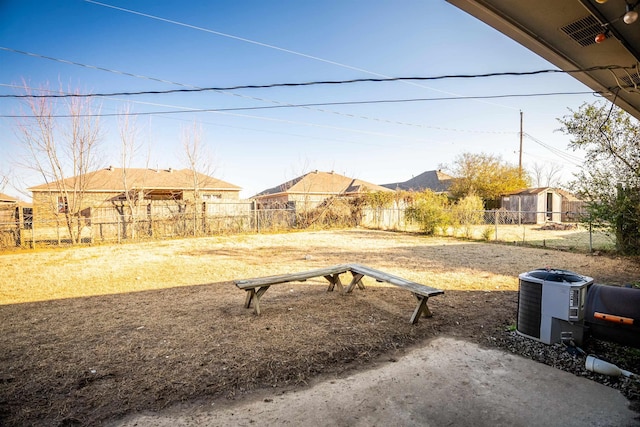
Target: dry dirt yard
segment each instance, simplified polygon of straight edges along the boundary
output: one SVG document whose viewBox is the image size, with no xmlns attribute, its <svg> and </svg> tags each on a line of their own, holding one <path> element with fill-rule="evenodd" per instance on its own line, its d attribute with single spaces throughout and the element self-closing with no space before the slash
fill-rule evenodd
<svg viewBox="0 0 640 427">
<path fill-rule="evenodd" d="M 546 354 L 530 340 L 519 340 L 512 331 L 516 317 L 518 274 L 542 267 L 567 269 L 595 278 L 598 283 L 623 284 L 640 280 L 639 259 L 599 256 L 513 246 L 428 237 L 412 234 L 355 229 L 347 230 L 233 236 L 5 253 L 0 256 L 0 425 L 100 425 L 141 411 L 156 411 L 185 403 L 232 399 L 259 389 L 283 390 L 303 386 L 323 375 L 339 376 L 402 356 L 409 349 L 436 337 L 454 337 L 488 346 L 501 347 L 551 365 L 560 358 Z M 245 295 L 231 280 L 309 270 L 353 261 L 444 290 L 446 294 L 431 298 L 429 304 L 435 316 L 412 326 L 408 321 L 416 302 L 408 291 L 365 279 L 366 288 L 347 295 L 326 291 L 328 283 L 324 278 L 272 286 L 262 299 L 262 316 L 243 306 Z M 624 369 L 640 371 L 640 351 L 594 342 L 589 350 L 621 356 Z M 582 370 L 577 373 L 622 389 L 625 385 Z M 558 363 L 560 368 L 573 369 L 580 364 Z M 627 397 L 638 400 L 637 390 L 629 389 Z"/>
</svg>

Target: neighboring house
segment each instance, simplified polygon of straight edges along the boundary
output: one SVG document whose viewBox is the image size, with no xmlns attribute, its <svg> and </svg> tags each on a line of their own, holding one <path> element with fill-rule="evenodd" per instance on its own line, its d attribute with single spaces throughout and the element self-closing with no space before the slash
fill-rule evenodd
<svg viewBox="0 0 640 427">
<path fill-rule="evenodd" d="M 18 199 L 12 197 L 2 193 L 0 193 L 0 229 L 8 227 L 15 227 L 15 221 L 16 209 L 19 203 Z"/>
<path fill-rule="evenodd" d="M 421 192 L 428 189 L 436 193 L 447 193 L 452 183 L 454 178 L 446 174 L 440 170 L 432 170 L 424 172 L 421 174 L 404 182 L 387 184 L 383 184 L 384 187 L 394 190 L 400 189 L 401 190 Z"/>
<path fill-rule="evenodd" d="M 393 191 L 388 188 L 360 180 L 348 177 L 331 172 L 321 172 L 316 170 L 275 187 L 263 191 L 252 197 L 263 207 L 279 206 L 279 207 L 292 205 L 301 208 L 309 209 L 317 206 L 327 199 L 333 197 L 350 197 L 365 193 L 382 191 L 386 192 Z"/>
<path fill-rule="evenodd" d="M 32 209 L 30 204 L 20 201 L 20 200 L 2 193 L 0 193 L 0 232 L 12 231 L 12 233 L 19 228 L 30 229 L 32 225 L 31 215 Z M 3 238 L 0 244 L 4 245 L 7 243 Z"/>
<path fill-rule="evenodd" d="M 509 216 L 515 223 L 519 222 L 531 224 L 542 224 L 546 222 L 561 222 L 561 213 L 563 197 L 559 189 L 547 187 L 541 188 L 530 188 L 511 193 L 501 197 L 501 208 L 509 213 L 520 213 L 519 219 L 514 215 Z"/>
<path fill-rule="evenodd" d="M 83 211 L 83 215 L 95 208 L 111 208 L 122 205 L 128 200 L 135 200 L 136 204 L 150 210 L 154 205 L 188 203 L 212 201 L 219 199 L 239 199 L 240 187 L 207 175 L 196 173 L 189 169 L 176 170 L 172 169 L 120 168 L 108 167 L 80 176 L 68 178 L 60 182 L 54 182 L 29 188 L 33 196 L 33 213 L 36 220 L 52 219 L 69 209 L 73 202 L 66 197 L 73 197 L 74 184 L 83 182 L 82 205 L 76 211 Z M 61 188 L 69 189 L 67 193 L 61 192 Z"/>
</svg>

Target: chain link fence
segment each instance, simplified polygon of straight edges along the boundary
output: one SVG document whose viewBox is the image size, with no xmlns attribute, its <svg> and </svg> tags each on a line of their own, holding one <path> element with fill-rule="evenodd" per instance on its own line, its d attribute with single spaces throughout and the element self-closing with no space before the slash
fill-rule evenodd
<svg viewBox="0 0 640 427">
<path fill-rule="evenodd" d="M 85 216 L 72 218 L 71 231 L 63 216 L 55 220 L 44 221 L 25 217 L 21 223 L 15 218 L 4 218 L 0 223 L 0 248 L 44 246 L 48 245 L 93 244 L 247 233 L 274 232 L 305 228 L 323 228 L 361 226 L 369 228 L 410 232 L 420 232 L 420 225 L 408 220 L 403 208 L 364 208 L 357 212 L 357 219 L 353 212 L 344 214 L 347 218 L 323 214 L 322 220 L 309 221 L 310 212 L 297 212 L 294 206 L 270 209 L 258 208 L 253 201 L 223 201 L 214 203 L 208 202 L 198 206 L 145 207 L 144 212 L 127 213 L 126 209 L 107 208 L 93 209 Z M 482 241 L 493 241 L 577 251 L 610 251 L 615 249 L 615 237 L 606 233 L 593 230 L 577 222 L 550 222 L 545 219 L 553 217 L 551 212 L 516 212 L 501 210 L 469 212 L 437 230 L 439 235 Z M 567 212 L 563 212 L 562 218 L 578 218 Z"/>
<path fill-rule="evenodd" d="M 599 230 L 595 230 L 579 221 L 583 214 L 578 212 L 513 211 L 497 210 L 465 212 L 463 216 L 455 218 L 453 211 L 444 211 L 452 216 L 449 224 L 438 228 L 438 235 L 482 241 L 502 242 L 517 245 L 525 245 L 586 252 L 603 251 L 613 251 L 616 247 L 615 235 Z M 404 208 L 384 208 L 382 209 L 365 209 L 364 214 L 363 225 L 375 228 L 413 232 L 421 232 L 420 224 L 410 220 L 406 217 Z M 561 217 L 564 222 L 552 222 L 548 220 L 553 217 Z"/>
<path fill-rule="evenodd" d="M 196 207 L 192 205 L 164 204 L 142 206 L 136 209 L 131 209 L 124 205 L 87 209 L 79 216 L 67 217 L 61 214 L 57 218 L 48 220 L 25 218 L 21 221 L 12 215 L 0 218 L 0 248 L 49 246 L 140 241 L 254 232 L 272 232 L 294 229 L 297 225 L 297 216 L 294 208 L 270 209 L 256 209 L 255 203 L 248 201 L 236 202 L 207 202 Z"/>
</svg>

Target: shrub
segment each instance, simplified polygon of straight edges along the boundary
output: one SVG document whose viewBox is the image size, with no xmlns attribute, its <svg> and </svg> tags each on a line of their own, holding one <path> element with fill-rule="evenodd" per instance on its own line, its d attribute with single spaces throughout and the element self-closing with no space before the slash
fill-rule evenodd
<svg viewBox="0 0 640 427">
<path fill-rule="evenodd" d="M 406 212 L 407 219 L 419 224 L 421 231 L 429 235 L 434 235 L 436 231 L 444 229 L 450 221 L 450 216 L 446 210 L 448 203 L 448 198 L 444 195 L 437 194 L 429 190 L 426 190 L 416 195 L 411 205 L 407 207 Z"/>
<path fill-rule="evenodd" d="M 484 208 L 482 199 L 480 197 L 472 195 L 468 195 L 458 201 L 452 208 L 452 225 L 455 229 L 460 228 L 464 229 L 465 237 L 469 238 L 473 238 L 473 225 L 482 224 L 484 217 Z"/>
</svg>

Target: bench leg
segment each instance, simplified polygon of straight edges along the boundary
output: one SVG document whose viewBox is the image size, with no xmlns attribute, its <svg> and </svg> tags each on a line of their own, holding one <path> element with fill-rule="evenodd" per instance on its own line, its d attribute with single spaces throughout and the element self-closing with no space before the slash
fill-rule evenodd
<svg viewBox="0 0 640 427">
<path fill-rule="evenodd" d="M 365 288 L 363 283 L 361 279 L 365 276 L 364 275 L 359 273 L 356 273 L 352 272 L 353 277 L 345 292 L 346 293 L 351 293 L 356 285 L 361 289 Z"/>
<path fill-rule="evenodd" d="M 333 291 L 335 286 L 337 285 L 339 293 L 343 291 L 343 286 L 340 279 L 340 274 L 338 273 L 339 274 L 327 275 L 323 276 L 329 281 L 329 286 L 327 290 L 327 292 L 329 292 Z"/>
<path fill-rule="evenodd" d="M 425 317 L 432 317 L 432 314 L 428 307 L 427 303 L 428 301 L 428 297 L 422 295 L 414 294 L 418 301 L 416 308 L 413 313 L 411 317 L 410 323 L 413 324 L 417 323 L 421 315 Z"/>
<path fill-rule="evenodd" d="M 244 306 L 245 308 L 249 308 L 251 307 L 251 303 L 255 295 L 255 289 L 248 289 L 246 292 L 246 297 Z"/>
<path fill-rule="evenodd" d="M 256 289 L 258 290 L 252 289 L 247 290 L 247 294 L 245 302 L 245 308 L 250 308 L 252 302 L 254 302 L 254 312 L 256 315 L 260 315 L 260 299 L 264 293 L 268 290 L 269 286 L 263 286 Z"/>
</svg>

